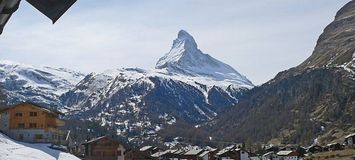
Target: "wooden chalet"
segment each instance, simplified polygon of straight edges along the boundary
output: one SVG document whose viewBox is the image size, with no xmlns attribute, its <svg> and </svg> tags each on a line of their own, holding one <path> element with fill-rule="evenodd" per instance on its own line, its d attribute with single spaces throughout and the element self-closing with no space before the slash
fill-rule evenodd
<svg viewBox="0 0 355 160">
<path fill-rule="evenodd" d="M 124 160 L 125 158 L 125 152 L 126 150 L 124 146 L 118 142 L 112 139 L 107 136 L 103 136 L 101 137 L 95 138 L 84 143 L 83 144 L 85 147 L 85 160 Z"/>
<path fill-rule="evenodd" d="M 64 126 L 65 122 L 59 119 L 59 116 L 63 114 L 54 110 L 49 109 L 40 105 L 28 102 L 25 102 L 5 108 L 0 110 L 0 131 L 6 134 L 10 137 L 16 140 L 33 143 L 52 143 L 61 144 L 66 139 L 67 135 L 65 132 L 61 131 L 58 127 Z"/>
</svg>

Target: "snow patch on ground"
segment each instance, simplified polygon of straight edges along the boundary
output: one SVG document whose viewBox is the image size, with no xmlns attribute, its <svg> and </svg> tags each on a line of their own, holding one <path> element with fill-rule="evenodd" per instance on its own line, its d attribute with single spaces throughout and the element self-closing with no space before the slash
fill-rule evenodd
<svg viewBox="0 0 355 160">
<path fill-rule="evenodd" d="M 63 152 L 56 150 L 51 149 L 49 148 L 49 144 L 31 144 L 19 142 L 15 141 L 4 135 L 0 133 L 0 159 L 3 160 L 80 160 L 80 159 L 68 153 Z"/>
</svg>

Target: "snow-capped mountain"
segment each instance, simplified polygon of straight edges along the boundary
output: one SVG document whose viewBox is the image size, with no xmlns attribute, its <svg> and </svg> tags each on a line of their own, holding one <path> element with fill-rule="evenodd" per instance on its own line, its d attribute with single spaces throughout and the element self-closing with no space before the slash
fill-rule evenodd
<svg viewBox="0 0 355 160">
<path fill-rule="evenodd" d="M 73 88 L 80 80 L 84 78 L 84 74 L 67 69 L 63 68 L 55 68 L 51 67 L 43 66 L 38 67 L 14 62 L 8 61 L 0 61 L 0 82 L 3 86 L 8 95 L 8 103 L 16 103 L 20 101 L 28 101 L 37 102 L 41 104 L 46 104 L 59 105 L 58 97 L 62 94 Z"/>
<path fill-rule="evenodd" d="M 232 84 L 241 85 L 245 86 L 252 87 L 253 85 L 247 78 L 239 73 L 234 69 L 230 66 L 214 58 L 207 54 L 204 54 L 198 47 L 194 39 L 190 34 L 183 30 L 179 31 L 177 39 L 173 43 L 171 50 L 164 56 L 160 58 L 156 65 L 156 69 L 161 69 L 166 71 L 171 74 L 181 74 L 193 77 L 202 77 L 217 81 L 223 81 Z"/>
<path fill-rule="evenodd" d="M 245 77 L 228 65 L 215 59 L 199 50 L 193 37 L 185 31 L 180 31 L 170 51 L 158 61 L 155 69 L 147 70 L 136 68 L 115 69 L 106 71 L 102 73 L 92 73 L 85 76 L 81 73 L 62 68 L 38 67 L 7 61 L 0 61 L 0 81 L 8 96 L 9 103 L 14 103 L 25 100 L 54 107 L 58 105 L 60 110 L 67 111 L 67 119 L 88 119 L 97 122 L 116 130 L 118 135 L 125 135 L 133 140 L 142 141 L 142 139 L 133 139 L 138 137 L 145 138 L 157 137 L 157 132 L 168 125 L 172 125 L 180 122 L 194 125 L 202 123 L 212 119 L 228 108 L 238 103 L 239 97 L 246 91 L 253 87 L 252 83 Z"/>
<path fill-rule="evenodd" d="M 106 125 L 116 129 L 118 134 L 125 135 L 132 137 L 154 137 L 156 133 L 166 125 L 171 125 L 179 121 L 191 124 L 197 124 L 205 122 L 213 118 L 226 109 L 238 103 L 238 98 L 247 90 L 253 87 L 251 82 L 231 67 L 203 53 L 198 49 L 195 41 L 186 31 L 180 31 L 178 37 L 174 42 L 171 51 L 158 61 L 156 69 L 150 70 L 135 68 L 118 69 L 110 70 L 97 74 L 93 73 L 88 75 L 72 89 L 60 97 L 62 104 L 72 109 L 69 118 L 80 118 L 94 120 Z M 174 60 L 174 56 L 180 56 Z M 191 57 L 184 58 L 186 55 Z"/>
</svg>

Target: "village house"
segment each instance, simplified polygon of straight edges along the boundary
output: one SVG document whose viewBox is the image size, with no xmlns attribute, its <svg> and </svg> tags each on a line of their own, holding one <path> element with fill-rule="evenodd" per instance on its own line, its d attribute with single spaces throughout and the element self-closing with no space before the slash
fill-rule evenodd
<svg viewBox="0 0 355 160">
<path fill-rule="evenodd" d="M 345 137 L 345 144 L 346 146 L 351 148 L 355 148 L 355 133 L 351 134 L 350 134 Z"/>
<path fill-rule="evenodd" d="M 329 151 L 333 151 L 342 150 L 343 148 L 343 146 L 339 143 L 329 143 L 331 144 L 327 144 L 324 148 L 323 146 L 323 150 Z"/>
<path fill-rule="evenodd" d="M 184 154 L 186 151 L 178 149 L 176 150 L 169 150 L 171 151 L 165 154 L 165 158 L 169 160 L 178 160 L 185 159 Z"/>
<path fill-rule="evenodd" d="M 274 152 L 267 152 L 269 153 L 265 153 L 262 157 L 262 160 L 279 160 L 279 159 L 278 155 Z"/>
<path fill-rule="evenodd" d="M 59 119 L 59 116 L 63 114 L 54 110 L 49 109 L 40 105 L 28 102 L 24 102 L 0 110 L 0 131 L 12 138 L 19 141 L 34 143 L 49 143 L 62 144 L 68 136 L 66 133 L 58 129 L 58 127 L 64 126 L 65 122 Z"/>
<path fill-rule="evenodd" d="M 146 153 L 150 155 L 151 155 L 161 150 L 157 147 L 149 146 L 145 146 L 139 149 L 141 150 L 138 151 Z"/>
<path fill-rule="evenodd" d="M 147 152 L 143 152 L 135 150 L 129 150 L 131 151 L 126 151 L 125 156 L 125 160 L 153 160 L 153 156 L 152 158 L 151 155 L 146 153 Z"/>
<path fill-rule="evenodd" d="M 241 149 L 237 148 L 238 149 L 224 149 L 217 153 L 216 155 L 218 160 L 249 160 L 249 157 L 248 152 L 245 151 Z"/>
<path fill-rule="evenodd" d="M 279 158 L 279 160 L 298 160 L 298 153 L 294 151 L 290 150 L 288 151 L 279 151 L 277 154 L 277 155 Z"/>
<path fill-rule="evenodd" d="M 152 159 L 161 160 L 173 160 L 180 159 L 180 155 L 175 154 L 175 152 L 179 151 L 177 150 L 168 150 L 164 151 L 160 151 L 155 153 L 150 156 L 154 158 Z M 179 157 L 177 157 L 178 155 Z"/>
<path fill-rule="evenodd" d="M 210 155 L 211 151 L 205 150 L 205 151 L 199 154 L 199 159 L 202 160 L 211 160 L 210 157 Z"/>
<path fill-rule="evenodd" d="M 85 160 L 124 160 L 125 158 L 125 147 L 121 144 L 106 136 L 102 136 L 94 139 L 92 139 L 82 144 L 85 146 Z"/>
<path fill-rule="evenodd" d="M 307 148 L 307 153 L 312 153 L 312 154 L 316 153 L 323 152 L 323 147 L 315 144 L 310 146 Z"/>
<path fill-rule="evenodd" d="M 199 155 L 205 151 L 202 149 L 192 149 L 190 150 L 184 154 L 184 158 L 188 160 L 199 160 Z M 207 157 L 208 159 L 208 154 Z"/>
</svg>

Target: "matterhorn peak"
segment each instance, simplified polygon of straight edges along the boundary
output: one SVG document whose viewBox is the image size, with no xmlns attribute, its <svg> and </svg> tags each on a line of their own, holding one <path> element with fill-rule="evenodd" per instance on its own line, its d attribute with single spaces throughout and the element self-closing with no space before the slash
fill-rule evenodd
<svg viewBox="0 0 355 160">
<path fill-rule="evenodd" d="M 173 48 L 182 47 L 184 47 L 186 49 L 193 49 L 197 50 L 197 45 L 194 39 L 189 33 L 184 30 L 180 30 L 178 34 L 178 37 L 175 41 L 174 39 Z"/>
<path fill-rule="evenodd" d="M 209 55 L 204 53 L 200 50 L 198 48 L 197 44 L 194 39 L 189 33 L 184 30 L 180 30 L 177 38 L 173 41 L 173 45 L 170 51 L 161 58 L 159 60 L 156 65 L 156 69 L 161 69 L 166 71 L 170 74 L 181 74 L 190 76 L 195 77 L 207 77 L 215 80 L 222 81 L 229 81 L 236 84 L 245 84 L 250 86 L 254 86 L 246 77 L 240 74 L 234 69 L 230 66 L 214 58 Z"/>
</svg>

